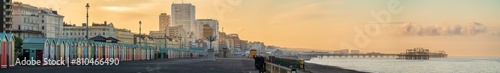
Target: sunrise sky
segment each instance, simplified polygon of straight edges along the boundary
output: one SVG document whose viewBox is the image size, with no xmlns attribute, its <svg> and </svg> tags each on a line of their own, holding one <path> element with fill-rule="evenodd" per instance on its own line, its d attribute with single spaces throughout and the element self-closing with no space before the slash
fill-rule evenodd
<svg viewBox="0 0 500 73">
<path fill-rule="evenodd" d="M 451 56 L 492 57 L 500 57 L 500 0 L 403 0 L 399 1 L 395 0 L 13 0 L 40 7 L 48 7 L 59 11 L 59 13 L 65 16 L 64 21 L 79 25 L 85 22 L 85 3 L 90 3 L 89 15 L 90 14 L 89 22 L 96 22 L 101 23 L 105 21 L 112 22 L 116 28 L 126 28 L 138 33 L 138 21 L 142 20 L 143 24 L 142 33 L 158 30 L 158 16 L 161 12 L 170 14 L 170 7 L 172 3 L 191 3 L 196 6 L 196 19 L 210 18 L 219 20 L 221 29 L 224 26 L 224 32 L 229 33 L 235 33 L 239 34 L 240 38 L 251 41 L 261 41 L 268 45 L 274 45 L 286 47 L 308 48 L 331 51 L 343 48 L 348 49 L 358 49 L 364 52 L 371 52 L 398 53 L 402 52 L 406 49 L 421 47 L 433 50 L 444 50 Z M 391 22 L 378 22 L 374 12 L 387 11 L 392 9 L 396 9 L 396 11 L 390 11 Z M 388 6 L 396 6 L 396 8 L 388 8 Z"/>
</svg>

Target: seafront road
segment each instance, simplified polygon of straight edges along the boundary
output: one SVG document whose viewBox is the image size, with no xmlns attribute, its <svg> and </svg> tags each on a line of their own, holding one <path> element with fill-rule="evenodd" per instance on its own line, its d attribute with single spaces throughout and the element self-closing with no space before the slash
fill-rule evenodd
<svg viewBox="0 0 500 73">
<path fill-rule="evenodd" d="M 188 59 L 157 59 L 153 60 L 133 61 L 128 61 L 122 62 L 118 65 L 104 66 L 68 66 L 70 67 L 64 66 L 17 66 L 13 68 L 5 69 L 0 69 L 0 73 L 257 73 L 257 70 L 255 70 L 254 63 L 252 59 L 244 58 L 217 58 L 214 60 L 208 60 L 204 58 L 192 58 Z"/>
</svg>

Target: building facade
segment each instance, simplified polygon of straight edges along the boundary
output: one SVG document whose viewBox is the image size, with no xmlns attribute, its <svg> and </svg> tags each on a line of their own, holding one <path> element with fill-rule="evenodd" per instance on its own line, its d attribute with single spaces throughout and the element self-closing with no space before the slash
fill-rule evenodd
<svg viewBox="0 0 500 73">
<path fill-rule="evenodd" d="M 183 35 L 185 35 L 185 33 L 182 33 L 185 31 L 181 28 L 183 28 L 182 25 L 180 26 L 175 26 L 169 27 L 169 37 L 174 38 L 182 38 Z"/>
<path fill-rule="evenodd" d="M 12 16 L 13 16 L 12 33 L 16 36 L 23 38 L 30 37 L 44 37 L 42 31 L 39 26 L 40 26 L 39 18 L 39 14 L 40 10 L 37 7 L 29 5 L 30 4 L 24 4 L 20 2 L 14 2 L 12 6 L 13 11 Z"/>
<path fill-rule="evenodd" d="M 227 36 L 225 32 L 219 32 L 218 34 L 218 38 L 216 39 L 218 44 L 217 43 L 218 48 L 214 48 L 214 50 L 221 50 L 223 48 L 228 48 L 229 46 L 228 42 L 227 41 Z"/>
<path fill-rule="evenodd" d="M 151 37 L 156 38 L 163 38 L 169 36 L 169 35 L 168 31 L 169 33 L 170 23 L 170 15 L 167 15 L 167 13 L 161 13 L 159 16 L 159 31 L 150 31 L 150 33 L 149 33 Z"/>
<path fill-rule="evenodd" d="M 196 23 L 195 12 L 195 6 L 191 4 L 187 3 L 181 3 L 179 4 L 175 3 L 171 5 L 171 12 L 172 26 L 180 26 L 182 25 L 183 32 L 181 32 L 181 41 L 186 48 L 188 48 L 193 45 L 196 45 L 195 41 L 197 36 L 193 36 L 196 35 L 192 32 L 195 32 L 195 27 L 194 27 Z"/>
<path fill-rule="evenodd" d="M 172 18 L 172 26 L 177 26 L 182 25 L 184 30 L 187 32 L 193 32 L 195 30 L 193 26 L 194 26 L 196 22 L 195 21 L 195 6 L 191 4 L 186 4 L 182 3 L 184 4 L 172 4 L 171 8 Z"/>
<path fill-rule="evenodd" d="M 241 44 L 238 34 L 228 34 L 227 37 L 226 42 L 227 40 L 228 48 L 228 49 L 232 51 L 233 54 L 239 54 L 243 51 L 241 47 Z"/>
<path fill-rule="evenodd" d="M 137 44 L 151 46 L 157 46 L 157 44 L 155 44 L 154 38 L 151 37 L 147 35 L 143 34 L 144 35 L 135 34 L 134 37 L 135 35 L 134 40 L 134 44 Z"/>
<path fill-rule="evenodd" d="M 132 30 L 124 29 L 115 29 L 115 37 L 113 37 L 119 40 L 118 44 L 119 43 L 134 44 L 134 34 L 130 31 Z"/>
<path fill-rule="evenodd" d="M 265 52 L 266 48 L 265 50 L 265 44 L 263 42 L 259 42 L 258 41 L 254 42 L 251 42 L 249 43 L 250 49 L 254 49 L 257 50 L 258 53 L 262 53 Z"/>
<path fill-rule="evenodd" d="M 0 14 L 0 19 L 2 19 L 0 23 L 0 31 L 4 32 L 5 31 L 10 31 L 12 28 L 12 0 L 3 0 L 1 1 L 0 2 L 0 6 L 2 6 L 2 9 L 0 9 L 0 12 L 2 12 L 1 16 Z"/>
<path fill-rule="evenodd" d="M 151 37 L 156 38 L 163 38 L 167 36 L 169 36 L 165 34 L 165 31 L 150 31 L 149 33 Z"/>
<path fill-rule="evenodd" d="M 98 36 L 99 35 L 105 37 L 115 37 L 115 29 L 113 24 L 111 23 L 108 24 L 106 21 L 102 24 L 98 23 L 92 23 L 92 26 L 89 26 L 89 38 L 92 37 Z M 65 38 L 78 38 L 85 39 L 86 33 L 86 24 L 84 23 L 82 23 L 82 26 L 66 25 L 64 26 L 64 30 L 63 35 L 64 33 Z"/>
<path fill-rule="evenodd" d="M 202 29 L 206 28 L 203 26 L 207 25 L 212 28 L 213 28 L 213 35 L 218 35 L 219 25 L 219 24 L 218 20 L 210 19 L 197 19 L 196 22 L 197 20 L 196 24 L 197 23 L 196 27 L 197 27 L 198 34 L 202 34 L 199 36 L 202 36 L 203 35 L 205 31 Z M 202 38 L 206 38 L 204 37 L 201 37 L 198 39 Z"/>
<path fill-rule="evenodd" d="M 58 12 L 54 10 L 47 8 L 38 8 L 40 9 L 39 18 L 40 24 L 39 29 L 40 27 L 43 34 L 44 32 L 44 37 L 51 38 L 59 38 L 63 37 L 63 24 L 64 24 L 63 20 L 64 16 L 58 14 Z"/>
<path fill-rule="evenodd" d="M 167 15 L 167 13 L 161 13 L 159 16 L 159 31 L 168 31 L 168 27 L 170 27 L 170 15 Z"/>
</svg>

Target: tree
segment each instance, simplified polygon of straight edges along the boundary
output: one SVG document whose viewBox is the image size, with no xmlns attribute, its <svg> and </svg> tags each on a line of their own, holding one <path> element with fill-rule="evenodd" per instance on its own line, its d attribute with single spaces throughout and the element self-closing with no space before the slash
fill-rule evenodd
<svg viewBox="0 0 500 73">
<path fill-rule="evenodd" d="M 208 40 L 210 47 L 209 45 L 209 49 L 212 49 L 212 42 L 216 40 L 216 36 L 209 36 L 207 37 L 206 38 L 207 42 Z"/>
<path fill-rule="evenodd" d="M 23 56 L 22 51 L 23 53 L 22 48 L 23 42 L 22 44 L 23 40 L 23 39 L 19 37 L 14 37 L 15 52 L 15 54 L 18 56 Z"/>
</svg>

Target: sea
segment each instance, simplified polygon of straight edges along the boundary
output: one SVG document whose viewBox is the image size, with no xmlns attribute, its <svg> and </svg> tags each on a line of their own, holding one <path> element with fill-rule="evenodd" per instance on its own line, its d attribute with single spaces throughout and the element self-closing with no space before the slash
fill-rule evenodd
<svg viewBox="0 0 500 73">
<path fill-rule="evenodd" d="M 321 58 L 313 58 L 305 62 L 324 65 L 335 66 L 343 68 L 348 69 L 365 72 L 380 73 L 500 73 L 500 58 L 467 58 L 463 57 L 447 58 L 431 58 L 428 60 L 407 60 L 391 58 L 350 58 L 342 57 L 344 58 L 332 57 L 325 57 Z"/>
</svg>

